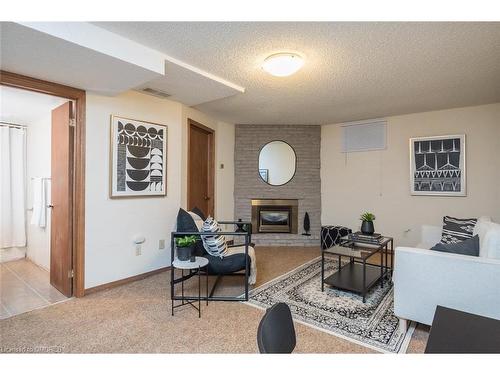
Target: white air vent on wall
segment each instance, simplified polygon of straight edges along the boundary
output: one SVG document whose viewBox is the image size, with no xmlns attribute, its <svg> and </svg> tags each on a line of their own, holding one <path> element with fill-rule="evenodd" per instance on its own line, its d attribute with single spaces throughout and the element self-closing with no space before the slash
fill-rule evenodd
<svg viewBox="0 0 500 375">
<path fill-rule="evenodd" d="M 342 126 L 342 152 L 346 152 L 369 151 L 385 149 L 386 147 L 386 120 L 382 119 L 376 119 L 374 120 L 370 120 L 347 123 Z"/>
<path fill-rule="evenodd" d="M 142 88 L 137 91 L 139 91 L 144 93 L 150 95 L 160 98 L 167 98 L 171 96 L 171 95 L 165 92 L 155 89 L 147 87 L 146 88 Z"/>
</svg>

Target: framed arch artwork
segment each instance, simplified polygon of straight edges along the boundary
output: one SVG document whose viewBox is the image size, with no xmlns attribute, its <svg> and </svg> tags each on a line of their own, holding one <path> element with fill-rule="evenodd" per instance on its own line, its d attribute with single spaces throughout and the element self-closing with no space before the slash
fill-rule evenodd
<svg viewBox="0 0 500 375">
<path fill-rule="evenodd" d="M 111 115 L 110 174 L 110 198 L 157 196 L 165 196 L 167 183 L 167 126 L 159 124 Z"/>
</svg>

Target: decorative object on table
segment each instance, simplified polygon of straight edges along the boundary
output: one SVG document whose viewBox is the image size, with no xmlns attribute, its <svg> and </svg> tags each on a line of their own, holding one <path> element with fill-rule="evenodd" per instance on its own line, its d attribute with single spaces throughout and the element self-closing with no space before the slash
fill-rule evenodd
<svg viewBox="0 0 500 375">
<path fill-rule="evenodd" d="M 354 342 L 380 352 L 397 353 L 405 353 L 415 326 L 413 323 L 408 330 L 404 331 L 400 328 L 398 319 L 393 312 L 394 297 L 392 283 L 384 283 L 384 288 L 376 287 L 371 289 L 366 296 L 366 303 L 362 303 L 362 297 L 354 293 L 329 288 L 322 292 L 320 288 L 321 266 L 321 260 L 317 258 L 253 290 L 250 295 L 249 304 L 261 309 L 270 307 L 279 302 L 284 302 L 289 306 L 294 320 L 308 325 L 313 328 Z M 329 274 L 335 272 L 338 268 L 337 258 L 325 259 L 325 272 Z"/>
<path fill-rule="evenodd" d="M 476 218 L 463 219 L 447 216 L 443 216 L 443 227 L 442 232 L 441 243 L 448 244 L 454 243 L 458 243 L 468 239 L 472 238 L 475 226 L 477 222 Z"/>
<path fill-rule="evenodd" d="M 410 141 L 410 190 L 412 195 L 432 195 L 455 196 L 466 196 L 465 134 L 460 135 L 453 135 L 426 137 L 411 138 Z"/>
<path fill-rule="evenodd" d="M 259 173 L 261 177 L 266 183 L 269 182 L 269 170 L 267 169 L 259 169 Z"/>
<path fill-rule="evenodd" d="M 227 246 L 226 239 L 224 235 L 219 235 L 216 233 L 221 231 L 221 228 L 216 220 L 209 216 L 204 222 L 202 227 L 201 232 L 209 233 L 213 233 L 213 235 L 208 235 L 202 236 L 203 244 L 205 249 L 209 254 L 213 256 L 217 256 L 223 258 L 227 251 Z"/>
<path fill-rule="evenodd" d="M 143 121 L 129 119 L 117 116 L 111 116 L 111 139 L 110 194 L 111 198 L 124 197 L 159 196 L 166 196 L 167 156 L 167 126 Z"/>
<path fill-rule="evenodd" d="M 236 225 L 236 230 L 234 231 L 239 232 L 243 232 L 247 231 L 245 229 L 245 224 L 243 223 L 241 217 L 240 219 L 239 217 L 238 222 Z"/>
<path fill-rule="evenodd" d="M 348 234 L 352 233 L 352 230 L 346 227 L 342 226 L 322 226 L 320 234 L 321 242 L 321 249 L 324 250 L 341 243 L 343 237 L 347 236 Z"/>
<path fill-rule="evenodd" d="M 368 235 L 372 235 L 374 232 L 374 226 L 373 222 L 376 218 L 374 214 L 367 212 L 366 212 L 361 215 L 360 220 L 362 220 L 361 230 L 362 234 Z"/>
<path fill-rule="evenodd" d="M 178 237 L 175 239 L 177 251 L 177 258 L 181 261 L 187 261 L 189 260 L 194 261 L 195 251 L 195 244 L 197 240 L 196 236 L 192 235 L 190 236 Z"/>
<path fill-rule="evenodd" d="M 373 244 L 380 244 L 380 243 L 384 238 L 381 234 L 377 233 L 374 233 L 370 235 L 364 234 L 360 231 L 357 232 L 348 234 L 348 236 L 347 236 L 349 240 L 355 242 L 359 242 Z"/>
<path fill-rule="evenodd" d="M 304 216 L 304 220 L 303 225 L 304 229 L 304 233 L 302 233 L 302 235 L 307 236 L 311 236 L 310 231 L 310 220 L 308 212 L 306 212 Z"/>
</svg>

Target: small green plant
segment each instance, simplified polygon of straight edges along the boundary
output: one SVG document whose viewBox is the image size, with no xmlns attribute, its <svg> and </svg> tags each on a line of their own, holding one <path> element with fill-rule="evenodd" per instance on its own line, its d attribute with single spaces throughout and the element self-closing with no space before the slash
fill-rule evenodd
<svg viewBox="0 0 500 375">
<path fill-rule="evenodd" d="M 368 222 L 373 222 L 376 218 L 374 214 L 367 212 L 366 212 L 361 215 L 360 220 Z"/>
<path fill-rule="evenodd" d="M 195 235 L 190 235 L 192 236 L 177 237 L 175 240 L 177 247 L 188 247 L 194 245 L 197 241 L 197 239 Z"/>
</svg>

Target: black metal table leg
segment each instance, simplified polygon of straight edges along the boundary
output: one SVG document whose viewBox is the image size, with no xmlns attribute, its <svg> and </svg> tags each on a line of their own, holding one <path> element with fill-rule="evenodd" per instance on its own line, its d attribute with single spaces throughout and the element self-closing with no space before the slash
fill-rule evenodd
<svg viewBox="0 0 500 375">
<path fill-rule="evenodd" d="M 206 294 L 206 304 L 208 307 L 208 294 L 209 296 L 208 292 L 209 288 L 208 283 L 208 266 L 206 266 Z"/>
<path fill-rule="evenodd" d="M 201 318 L 201 271 L 200 273 L 201 269 L 202 268 L 198 267 L 198 308 L 199 318 Z"/>
<path fill-rule="evenodd" d="M 395 256 L 394 251 L 393 240 L 392 238 L 390 242 L 391 246 L 390 245 L 391 249 L 391 264 L 390 273 L 392 279 L 393 270 L 394 254 Z"/>
<path fill-rule="evenodd" d="M 363 259 L 363 292 L 362 296 L 363 298 L 363 302 L 364 304 L 366 300 L 365 295 L 366 297 L 366 261 L 367 260 Z"/>
<path fill-rule="evenodd" d="M 381 273 L 380 277 L 381 283 L 381 288 L 383 288 L 384 284 L 384 267 L 385 269 L 384 263 L 383 249 L 380 249 L 380 269 Z M 386 266 L 388 264 L 386 263 L 385 263 Z"/>
<path fill-rule="evenodd" d="M 174 275 L 175 269 L 173 266 L 171 269 L 171 297 L 170 295 L 171 299 L 172 310 L 171 315 L 174 316 L 174 298 L 173 300 L 174 292 L 174 283 L 173 281 L 175 276 Z"/>
<path fill-rule="evenodd" d="M 324 292 L 324 253 L 322 250 L 321 267 L 321 291 Z"/>
</svg>

